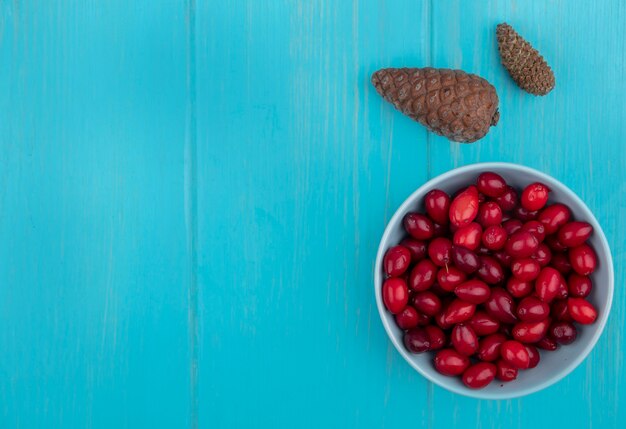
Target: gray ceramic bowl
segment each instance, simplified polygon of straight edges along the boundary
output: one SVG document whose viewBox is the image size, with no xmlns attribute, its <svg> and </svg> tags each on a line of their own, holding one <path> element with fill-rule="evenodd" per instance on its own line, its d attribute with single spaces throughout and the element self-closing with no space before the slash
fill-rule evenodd
<svg viewBox="0 0 626 429">
<path fill-rule="evenodd" d="M 606 324 L 612 302 L 614 283 L 613 263 L 609 247 L 603 231 L 592 213 L 576 194 L 554 178 L 533 169 L 514 164 L 504 163 L 479 163 L 455 169 L 430 180 L 413 193 L 398 209 L 385 229 L 379 248 L 376 261 L 374 280 L 377 305 L 385 329 L 395 347 L 408 363 L 430 381 L 453 392 L 477 398 L 494 399 L 504 399 L 522 396 L 541 390 L 559 381 L 577 367 L 588 355 L 598 340 Z M 465 387 L 458 377 L 449 377 L 439 374 L 433 367 L 433 353 L 413 354 L 407 352 L 402 342 L 402 331 L 396 326 L 393 315 L 386 310 L 382 302 L 381 289 L 384 278 L 382 262 L 385 253 L 388 248 L 399 243 L 405 235 L 402 224 L 403 216 L 410 211 L 424 211 L 423 198 L 428 191 L 438 188 L 450 193 L 475 182 L 478 175 L 485 171 L 492 171 L 502 175 L 509 184 L 519 189 L 530 183 L 537 181 L 547 184 L 552 190 L 549 203 L 560 202 L 569 206 L 572 211 L 573 219 L 587 221 L 593 226 L 594 232 L 589 241 L 596 251 L 598 259 L 598 266 L 592 277 L 594 287 L 588 299 L 598 309 L 599 315 L 594 325 L 578 326 L 578 337 L 576 341 L 553 352 L 541 352 L 541 361 L 536 368 L 520 372 L 517 380 L 507 383 L 503 383 L 496 380 L 484 389 L 475 390 Z"/>
</svg>

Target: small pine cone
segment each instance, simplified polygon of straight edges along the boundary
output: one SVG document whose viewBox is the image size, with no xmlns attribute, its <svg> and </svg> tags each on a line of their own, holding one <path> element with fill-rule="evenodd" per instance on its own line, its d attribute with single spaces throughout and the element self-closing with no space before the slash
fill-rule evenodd
<svg viewBox="0 0 626 429">
<path fill-rule="evenodd" d="M 481 77 L 458 70 L 426 68 L 388 68 L 375 71 L 371 80 L 377 91 L 385 100 L 391 103 L 404 114 L 425 126 L 431 131 L 457 142 L 473 142 L 485 136 L 491 127 L 497 124 L 499 118 L 498 105 L 499 101 L 495 88 L 487 81 Z"/>
<path fill-rule="evenodd" d="M 555 85 L 555 77 L 550 67 L 537 50 L 535 49 L 524 39 L 508 24 L 502 23 L 497 26 L 496 32 L 499 50 L 502 63 L 518 86 L 529 93 L 536 95 L 545 95 L 551 91 Z"/>
</svg>

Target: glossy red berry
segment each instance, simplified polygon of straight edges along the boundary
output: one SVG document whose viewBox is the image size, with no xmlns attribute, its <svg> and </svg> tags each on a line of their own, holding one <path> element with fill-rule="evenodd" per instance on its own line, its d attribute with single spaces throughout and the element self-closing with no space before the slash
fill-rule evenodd
<svg viewBox="0 0 626 429">
<path fill-rule="evenodd" d="M 411 263 L 415 263 L 422 259 L 424 259 L 427 254 L 427 246 L 426 242 L 409 237 L 407 237 L 400 242 L 400 246 L 401 245 L 409 250 L 411 257 Z"/>
<path fill-rule="evenodd" d="M 444 237 L 448 236 L 450 232 L 449 225 L 447 224 L 443 225 L 438 223 L 433 223 L 433 238 L 440 237 Z"/>
<path fill-rule="evenodd" d="M 410 250 L 405 247 L 398 245 L 390 248 L 386 253 L 383 259 L 384 270 L 387 275 L 395 277 L 402 275 L 408 268 L 411 260 Z"/>
<path fill-rule="evenodd" d="M 477 305 L 470 303 L 458 299 L 453 300 L 445 311 L 444 322 L 449 325 L 452 325 L 464 322 L 470 319 L 473 315 Z"/>
<path fill-rule="evenodd" d="M 591 235 L 593 231 L 593 227 L 587 222 L 574 221 L 567 223 L 560 228 L 558 232 L 558 241 L 568 248 L 579 246 L 585 242 Z"/>
<path fill-rule="evenodd" d="M 496 378 L 501 381 L 508 382 L 516 379 L 518 374 L 518 368 L 503 360 L 499 360 L 496 364 L 497 369 L 496 370 Z"/>
<path fill-rule="evenodd" d="M 545 243 L 540 243 L 535 253 L 531 257 L 539 263 L 541 267 L 547 266 L 551 261 L 552 257 L 552 253 L 549 247 Z"/>
<path fill-rule="evenodd" d="M 453 292 L 456 286 L 462 283 L 466 280 L 466 274 L 459 269 L 453 266 L 449 266 L 438 269 L 440 270 L 437 273 L 437 281 L 440 287 L 444 290 L 448 292 Z"/>
<path fill-rule="evenodd" d="M 449 219 L 449 210 L 451 202 L 450 196 L 442 190 L 434 189 L 426 194 L 424 201 L 426 212 L 434 222 L 443 225 L 447 224 Z"/>
<path fill-rule="evenodd" d="M 522 229 L 523 223 L 518 219 L 510 219 L 504 222 L 503 222 L 502 226 L 505 230 L 507 235 L 509 236 L 517 232 Z"/>
<path fill-rule="evenodd" d="M 503 249 L 500 250 L 495 252 L 493 252 L 493 257 L 504 267 L 510 267 L 513 261 L 513 258 Z"/>
<path fill-rule="evenodd" d="M 508 254 L 515 258 L 527 258 L 533 255 L 538 248 L 539 242 L 535 236 L 526 231 L 518 231 L 509 237 L 505 245 L 505 249 Z"/>
<path fill-rule="evenodd" d="M 517 191 L 513 188 L 511 186 L 507 186 L 503 194 L 495 198 L 495 202 L 496 201 L 503 211 L 508 212 L 512 210 L 517 206 L 518 202 L 518 198 Z"/>
<path fill-rule="evenodd" d="M 453 246 L 452 255 L 452 260 L 455 266 L 466 274 L 470 274 L 475 272 L 481 267 L 481 262 L 479 258 L 475 253 L 470 250 L 463 247 L 457 246 Z"/>
<path fill-rule="evenodd" d="M 488 300 L 484 304 L 485 311 L 502 323 L 514 323 L 518 320 L 515 314 L 516 308 L 515 303 L 511 295 L 502 288 L 496 287 L 491 290 L 491 294 Z"/>
<path fill-rule="evenodd" d="M 490 297 L 491 291 L 490 287 L 484 282 L 477 279 L 471 279 L 459 285 L 454 289 L 454 293 L 463 301 L 475 304 L 482 304 Z"/>
<path fill-rule="evenodd" d="M 586 276 L 594 272 L 597 265 L 597 257 L 594 250 L 588 244 L 583 244 L 578 246 L 577 246 L 570 249 L 568 254 L 570 263 L 572 268 L 577 274 Z"/>
<path fill-rule="evenodd" d="M 573 320 L 579 323 L 584 324 L 590 324 L 594 322 L 597 318 L 597 311 L 594 306 L 583 298 L 568 298 L 567 303 L 568 307 L 568 311 Z"/>
<path fill-rule="evenodd" d="M 480 205 L 477 217 L 477 222 L 484 227 L 487 227 L 493 225 L 497 225 L 501 223 L 503 214 L 502 215 L 502 210 L 498 204 L 494 202 L 487 202 L 481 205 Z"/>
<path fill-rule="evenodd" d="M 538 217 L 539 211 L 530 211 L 521 206 L 517 206 L 513 211 L 513 215 L 519 220 L 523 222 L 525 222 L 536 219 Z"/>
<path fill-rule="evenodd" d="M 566 345 L 570 344 L 575 340 L 577 336 L 577 332 L 576 328 L 572 323 L 564 321 L 552 323 L 549 329 L 549 333 L 550 337 L 560 344 Z"/>
<path fill-rule="evenodd" d="M 457 324 L 453 329 L 451 335 L 451 341 L 454 348 L 462 355 L 471 356 L 478 350 L 478 338 L 472 328 L 464 324 Z"/>
<path fill-rule="evenodd" d="M 571 272 L 572 268 L 567 255 L 562 253 L 553 254 L 550 265 L 562 274 L 566 275 Z"/>
<path fill-rule="evenodd" d="M 418 240 L 428 240 L 433 237 L 434 231 L 433 221 L 425 215 L 418 213 L 408 213 L 404 218 L 403 223 L 405 229 L 409 235 Z"/>
<path fill-rule="evenodd" d="M 449 264 L 451 259 L 452 243 L 448 238 L 440 237 L 434 239 L 429 243 L 428 248 L 428 254 L 432 262 L 436 265 L 441 267 L 445 266 Z"/>
<path fill-rule="evenodd" d="M 536 220 L 530 220 L 522 225 L 520 231 L 525 231 L 530 233 L 535 236 L 540 243 L 544 240 L 546 235 L 545 228 L 544 224 Z"/>
<path fill-rule="evenodd" d="M 571 214 L 569 208 L 563 204 L 557 203 L 546 207 L 539 213 L 537 220 L 544 224 L 546 234 L 553 234 L 558 231 L 558 229 L 569 221 Z"/>
<path fill-rule="evenodd" d="M 512 335 L 515 340 L 528 344 L 531 343 L 535 343 L 542 339 L 547 333 L 551 320 L 546 318 L 545 320 L 537 322 L 520 322 L 514 325 L 512 331 Z"/>
<path fill-rule="evenodd" d="M 529 258 L 523 258 L 514 260 L 511 266 L 511 271 L 514 276 L 519 279 L 523 281 L 531 281 L 535 279 L 539 274 L 541 267 L 539 263 L 535 259 Z"/>
<path fill-rule="evenodd" d="M 499 225 L 493 225 L 488 227 L 483 231 L 481 239 L 482 244 L 489 250 L 499 250 L 503 248 L 507 238 L 507 234 L 505 229 Z"/>
<path fill-rule="evenodd" d="M 404 335 L 403 340 L 405 346 L 409 352 L 416 354 L 425 352 L 430 349 L 430 340 L 426 331 L 422 328 L 417 327 L 407 331 Z"/>
<path fill-rule="evenodd" d="M 504 194 L 507 188 L 507 184 L 503 177 L 493 172 L 484 172 L 479 175 L 477 181 L 477 187 L 480 192 L 492 198 L 498 197 Z"/>
<path fill-rule="evenodd" d="M 557 253 L 565 251 L 567 249 L 563 244 L 559 242 L 557 235 L 553 234 L 554 235 L 549 235 L 544 239 L 545 243 L 549 246 L 552 251 Z"/>
<path fill-rule="evenodd" d="M 538 322 L 547 318 L 550 314 L 550 306 L 546 303 L 537 298 L 529 296 L 521 300 L 517 306 L 517 315 L 520 320 L 526 322 Z"/>
<path fill-rule="evenodd" d="M 555 300 L 551 305 L 550 317 L 556 321 L 571 321 L 573 320 L 570 315 L 568 309 L 567 300 Z"/>
<path fill-rule="evenodd" d="M 429 289 L 434 284 L 436 276 L 437 268 L 433 262 L 427 259 L 423 259 L 414 266 L 409 277 L 409 285 L 412 290 L 419 291 L 423 291 Z"/>
<path fill-rule="evenodd" d="M 535 285 L 536 294 L 543 302 L 549 303 L 557 297 L 561 284 L 565 282 L 560 272 L 551 267 L 544 267 L 539 274 L 536 280 Z"/>
<path fill-rule="evenodd" d="M 535 342 L 536 347 L 545 350 L 549 351 L 553 351 L 557 349 L 559 347 L 558 346 L 557 342 L 553 339 L 547 336 L 546 336 L 540 340 L 536 343 Z"/>
<path fill-rule="evenodd" d="M 418 325 L 418 313 L 416 309 L 410 306 L 406 306 L 401 312 L 395 315 L 396 324 L 403 330 L 414 328 Z"/>
<path fill-rule="evenodd" d="M 501 344 L 500 349 L 500 353 L 503 360 L 517 368 L 522 369 L 527 369 L 530 363 L 529 356 L 528 352 L 524 345 L 518 341 L 512 340 L 508 340 Z"/>
<path fill-rule="evenodd" d="M 501 325 L 498 320 L 492 316 L 482 311 L 476 311 L 472 317 L 467 323 L 474 331 L 478 336 L 484 336 L 496 333 Z"/>
<path fill-rule="evenodd" d="M 456 246 L 461 246 L 471 250 L 475 250 L 481 245 L 482 230 L 481 226 L 477 222 L 472 222 L 460 228 L 453 234 L 453 244 Z"/>
<path fill-rule="evenodd" d="M 510 277 L 507 282 L 506 286 L 506 290 L 515 298 L 521 298 L 530 295 L 534 290 L 534 283 L 531 281 L 524 281 L 520 279 L 514 277 Z"/>
<path fill-rule="evenodd" d="M 442 349 L 446 345 L 447 341 L 446 335 L 442 329 L 437 326 L 433 325 L 429 325 L 424 327 L 430 342 L 430 346 L 429 350 L 437 350 Z"/>
<path fill-rule="evenodd" d="M 476 356 L 479 360 L 487 362 L 491 362 L 497 360 L 500 356 L 500 348 L 501 344 L 507 341 L 507 337 L 500 333 L 496 333 L 487 336 L 480 340 L 478 350 Z"/>
<path fill-rule="evenodd" d="M 481 362 L 470 366 L 463 374 L 462 379 L 463 383 L 468 387 L 474 389 L 478 389 L 486 387 L 495 377 L 496 373 L 496 365 L 486 362 Z"/>
<path fill-rule="evenodd" d="M 540 360 L 540 356 L 539 352 L 535 346 L 526 344 L 525 346 L 529 355 L 529 365 L 528 369 L 530 369 L 534 368 L 538 365 Z"/>
<path fill-rule="evenodd" d="M 398 314 L 406 307 L 409 298 L 408 289 L 405 281 L 399 278 L 390 278 L 384 281 L 382 288 L 383 301 L 387 309 L 393 314 Z"/>
<path fill-rule="evenodd" d="M 592 282 L 590 278 L 586 276 L 582 276 L 575 273 L 571 273 L 568 278 L 568 290 L 570 295 L 574 297 L 579 297 L 583 298 L 587 297 L 590 293 L 592 288 Z"/>
<path fill-rule="evenodd" d="M 548 198 L 549 188 L 545 185 L 541 183 L 537 182 L 526 186 L 522 192 L 520 200 L 522 207 L 529 211 L 536 211 L 541 209 L 547 204 Z"/>
<path fill-rule="evenodd" d="M 488 256 L 481 256 L 480 261 L 481 265 L 477 273 L 478 277 L 485 282 L 492 285 L 500 283 L 504 280 L 504 272 L 501 266 L 496 259 Z"/>
<path fill-rule="evenodd" d="M 461 227 L 468 224 L 474 220 L 478 213 L 479 200 L 477 188 L 474 186 L 470 186 L 455 197 L 450 205 L 449 218 L 452 224 L 458 227 Z"/>
<path fill-rule="evenodd" d="M 440 351 L 435 355 L 434 362 L 435 369 L 441 374 L 449 376 L 455 376 L 460 375 L 470 366 L 470 361 L 468 357 L 460 354 L 455 350 L 451 349 L 445 349 Z"/>
<path fill-rule="evenodd" d="M 420 312 L 429 316 L 433 316 L 439 313 L 442 308 L 442 304 L 440 298 L 431 291 L 423 291 L 415 294 L 412 298 L 412 305 Z"/>
</svg>

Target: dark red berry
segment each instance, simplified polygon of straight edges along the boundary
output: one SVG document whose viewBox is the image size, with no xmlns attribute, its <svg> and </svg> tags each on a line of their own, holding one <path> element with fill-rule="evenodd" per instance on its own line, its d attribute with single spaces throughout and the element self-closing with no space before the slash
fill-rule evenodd
<svg viewBox="0 0 626 429">
<path fill-rule="evenodd" d="M 442 305 L 440 298 L 431 291 L 423 291 L 415 294 L 412 299 L 412 305 L 420 312 L 429 316 L 433 316 L 437 314 L 441 311 Z"/>
<path fill-rule="evenodd" d="M 569 322 L 561 321 L 561 322 L 553 322 L 549 329 L 549 333 L 550 337 L 556 341 L 557 343 L 565 345 L 570 344 L 575 340 L 577 336 L 577 332 L 576 328 L 573 324 Z"/>
<path fill-rule="evenodd" d="M 571 215 L 569 208 L 563 204 L 557 203 L 543 209 L 538 215 L 537 220 L 544 224 L 546 234 L 554 234 L 563 225 L 567 223 Z"/>
<path fill-rule="evenodd" d="M 483 231 L 481 239 L 483 245 L 489 250 L 498 250 L 503 248 L 507 238 L 507 234 L 505 229 L 499 225 L 493 225 L 488 227 Z"/>
<path fill-rule="evenodd" d="M 501 381 L 508 382 L 516 379 L 518 374 L 518 369 L 514 366 L 507 362 L 503 360 L 499 360 L 496 364 L 497 369 L 496 370 L 496 378 Z"/>
<path fill-rule="evenodd" d="M 416 291 L 423 291 L 429 289 L 434 284 L 437 270 L 437 268 L 433 262 L 428 259 L 423 259 L 416 264 L 412 270 L 409 277 L 409 286 Z"/>
<path fill-rule="evenodd" d="M 548 194 L 550 190 L 547 186 L 541 183 L 537 182 L 529 185 L 524 189 L 521 195 L 520 200 L 522 207 L 529 211 L 536 211 L 542 209 L 546 204 L 548 200 Z"/>
<path fill-rule="evenodd" d="M 470 366 L 463 374 L 462 379 L 463 383 L 468 387 L 474 389 L 478 389 L 486 387 L 495 377 L 496 373 L 496 365 L 486 362 L 481 362 Z"/>
<path fill-rule="evenodd" d="M 584 244 L 574 247 L 569 250 L 569 260 L 572 268 L 578 275 L 588 275 L 594 272 L 597 265 L 597 257 L 593 249 L 588 244 Z"/>
<path fill-rule="evenodd" d="M 406 332 L 403 339 L 404 344 L 408 351 L 415 354 L 420 353 L 428 351 L 430 347 L 430 340 L 426 331 L 422 328 L 414 328 Z"/>
<path fill-rule="evenodd" d="M 407 286 L 405 281 L 399 278 L 390 278 L 384 281 L 382 288 L 383 301 L 387 309 L 393 314 L 399 313 L 407 306 L 409 295 Z"/>
<path fill-rule="evenodd" d="M 590 293 L 592 288 L 592 283 L 590 278 L 586 276 L 582 276 L 575 273 L 571 273 L 568 278 L 568 288 L 569 294 L 575 297 L 579 297 L 583 298 L 587 297 Z"/>
<path fill-rule="evenodd" d="M 424 201 L 426 211 L 432 220 L 439 224 L 444 225 L 448 223 L 449 217 L 449 211 L 451 200 L 448 194 L 443 191 L 438 189 L 434 189 L 426 194 Z"/>
<path fill-rule="evenodd" d="M 482 229 L 480 225 L 476 222 L 472 222 L 460 228 L 453 234 L 453 244 L 456 246 L 461 246 L 471 250 L 476 250 L 479 246 L 481 242 L 482 233 Z"/>
<path fill-rule="evenodd" d="M 405 229 L 409 235 L 418 240 L 427 240 L 433 237 L 434 229 L 433 222 L 427 216 L 419 213 L 408 213 L 404 218 L 403 223 Z"/>
<path fill-rule="evenodd" d="M 398 245 L 390 248 L 386 253 L 383 260 L 384 268 L 387 275 L 395 277 L 402 275 L 408 268 L 411 260 L 410 250 L 405 247 Z"/>
<path fill-rule="evenodd" d="M 593 231 L 593 227 L 589 223 L 585 222 L 574 221 L 567 223 L 560 228 L 558 232 L 558 241 L 568 248 L 579 246 L 585 242 L 591 235 Z"/>
<path fill-rule="evenodd" d="M 406 306 L 401 312 L 395 315 L 396 324 L 402 329 L 406 330 L 407 329 L 415 328 L 418 324 L 418 313 L 415 308 L 410 306 Z"/>
<path fill-rule="evenodd" d="M 517 206 L 518 202 L 518 196 L 516 190 L 510 186 L 507 186 L 503 194 L 495 198 L 495 200 L 499 205 L 503 211 L 508 212 L 512 210 Z"/>
<path fill-rule="evenodd" d="M 445 266 L 449 264 L 451 259 L 452 243 L 448 238 L 440 237 L 434 239 L 429 243 L 428 248 L 428 254 L 432 262 L 436 265 L 441 267 Z"/>
<path fill-rule="evenodd" d="M 487 202 L 481 205 L 480 205 L 477 217 L 477 222 L 484 227 L 487 227 L 493 225 L 498 225 L 501 223 L 503 214 L 501 208 L 497 203 L 493 202 Z"/>
<path fill-rule="evenodd" d="M 444 349 L 437 353 L 434 359 L 434 364 L 437 371 L 443 375 L 452 376 L 460 375 L 470 366 L 470 361 L 468 357 L 460 354 L 456 351 L 452 349 Z"/>
<path fill-rule="evenodd" d="M 451 335 L 451 342 L 455 349 L 461 354 L 468 356 L 474 355 L 478 348 L 478 338 L 476 334 L 472 329 L 472 328 L 464 324 L 457 324 L 453 329 Z"/>
<path fill-rule="evenodd" d="M 508 254 L 515 258 L 527 258 L 533 255 L 538 248 L 539 242 L 535 236 L 526 231 L 518 231 L 510 236 L 505 245 L 505 249 Z"/>
<path fill-rule="evenodd" d="M 400 245 L 408 249 L 411 255 L 411 262 L 413 263 L 417 262 L 425 257 L 427 253 L 427 247 L 426 242 L 422 241 L 409 237 L 407 237 L 400 242 Z"/>
<path fill-rule="evenodd" d="M 492 172 L 485 172 L 480 174 L 477 180 L 477 187 L 480 192 L 492 198 L 502 196 L 507 189 L 507 185 L 505 180 L 501 176 L 496 173 Z"/>
</svg>

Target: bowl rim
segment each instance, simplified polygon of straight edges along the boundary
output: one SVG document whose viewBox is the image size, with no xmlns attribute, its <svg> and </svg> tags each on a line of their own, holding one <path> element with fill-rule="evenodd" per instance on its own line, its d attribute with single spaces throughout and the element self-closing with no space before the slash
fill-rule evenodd
<svg viewBox="0 0 626 429">
<path fill-rule="evenodd" d="M 604 232 L 595 216 L 581 198 L 567 186 L 557 179 L 533 168 L 514 163 L 502 162 L 484 162 L 470 164 L 452 169 L 428 180 L 409 195 L 397 209 L 387 224 L 380 241 L 374 267 L 374 291 L 379 314 L 387 335 L 396 349 L 408 364 L 431 382 L 447 390 L 464 396 L 481 399 L 511 399 L 531 394 L 544 389 L 560 381 L 578 367 L 596 345 L 606 326 L 612 305 L 614 290 L 614 271 L 612 255 Z M 384 245 L 388 240 L 393 228 L 410 206 L 414 205 L 419 195 L 424 194 L 433 187 L 433 182 L 439 182 L 444 181 L 456 175 L 468 172 L 487 171 L 493 169 L 510 169 L 531 174 L 538 179 L 559 184 L 572 199 L 576 201 L 582 209 L 582 217 L 592 225 L 607 256 L 606 265 L 608 272 L 608 293 L 606 302 L 596 323 L 598 327 L 584 350 L 567 364 L 565 368 L 555 376 L 547 378 L 541 382 L 523 389 L 498 393 L 481 390 L 474 390 L 461 386 L 444 384 L 435 378 L 426 370 L 412 360 L 402 344 L 394 336 L 386 315 L 387 311 L 384 306 L 380 292 L 382 288 L 383 276 L 380 269 L 384 255 L 387 249 Z"/>
</svg>

